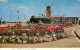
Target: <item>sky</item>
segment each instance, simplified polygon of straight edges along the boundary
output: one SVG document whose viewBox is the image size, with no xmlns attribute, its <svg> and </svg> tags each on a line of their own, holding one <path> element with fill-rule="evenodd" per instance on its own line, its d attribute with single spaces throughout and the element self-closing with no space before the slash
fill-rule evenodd
<svg viewBox="0 0 80 50">
<path fill-rule="evenodd" d="M 17 21 L 17 16 L 21 17 L 20 18 L 19 21 L 25 22 L 25 21 L 29 20 L 31 16 L 36 15 L 34 16 L 39 16 L 39 14 L 43 14 L 46 15 L 46 10 L 45 12 L 46 8 L 46 7 L 44 3 L 46 3 L 46 5 L 50 5 L 53 4 L 53 6 L 51 6 L 51 16 L 61 16 L 65 15 L 67 17 L 80 17 L 80 0 L 0 0 L 0 18 L 2 18 L 2 21 L 10 21 L 10 15 L 11 17 L 11 21 Z M 17 12 L 18 9 L 19 12 Z"/>
</svg>

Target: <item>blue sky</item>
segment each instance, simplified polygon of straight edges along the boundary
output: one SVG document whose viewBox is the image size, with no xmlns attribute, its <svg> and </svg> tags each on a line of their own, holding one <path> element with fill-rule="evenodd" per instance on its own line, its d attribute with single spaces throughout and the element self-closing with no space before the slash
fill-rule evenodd
<svg viewBox="0 0 80 50">
<path fill-rule="evenodd" d="M 11 16 L 11 21 L 17 21 L 17 17 L 18 15 L 17 10 L 19 10 L 19 13 L 20 21 L 25 21 L 29 20 L 30 16 L 35 15 L 35 16 L 39 16 L 39 14 L 44 14 L 45 16 L 46 12 L 45 14 L 46 6 L 43 4 L 46 3 L 47 5 L 51 5 L 53 2 L 54 4 L 51 8 L 52 12 L 52 16 L 60 16 L 65 15 L 67 17 L 80 17 L 80 0 L 0 0 L 0 18 L 2 18 L 2 21 L 10 21 L 10 14 Z M 25 15 L 25 19 L 24 17 Z"/>
</svg>

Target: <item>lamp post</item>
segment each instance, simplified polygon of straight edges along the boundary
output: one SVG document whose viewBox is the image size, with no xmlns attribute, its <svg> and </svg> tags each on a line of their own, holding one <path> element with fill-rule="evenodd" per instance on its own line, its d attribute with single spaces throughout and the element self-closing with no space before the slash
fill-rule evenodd
<svg viewBox="0 0 80 50">
<path fill-rule="evenodd" d="M 10 16 L 10 25 L 11 23 L 11 14 Z M 11 26 L 10 27 L 11 29 Z"/>
<path fill-rule="evenodd" d="M 18 15 L 17 18 L 17 25 L 19 21 L 19 10 L 17 10 Z"/>
</svg>

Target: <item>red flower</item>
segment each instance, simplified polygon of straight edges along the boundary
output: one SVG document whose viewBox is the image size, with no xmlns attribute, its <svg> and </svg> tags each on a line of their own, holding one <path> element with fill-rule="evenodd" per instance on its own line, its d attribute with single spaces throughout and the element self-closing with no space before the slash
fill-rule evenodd
<svg viewBox="0 0 80 50">
<path fill-rule="evenodd" d="M 33 31 L 33 34 L 35 34 L 35 31 Z"/>
<path fill-rule="evenodd" d="M 30 31 L 27 32 L 30 33 Z"/>
<path fill-rule="evenodd" d="M 20 32 L 19 34 L 21 34 Z"/>
<path fill-rule="evenodd" d="M 73 24 L 71 24 L 61 24 L 58 26 L 69 26 Z"/>
<path fill-rule="evenodd" d="M 42 31 L 43 33 L 43 28 Z"/>
<path fill-rule="evenodd" d="M 24 33 L 27 31 L 23 30 Z"/>
<path fill-rule="evenodd" d="M 31 35 L 36 35 L 34 33 Z"/>
<path fill-rule="evenodd" d="M 19 27 L 23 26 L 20 24 L 15 24 L 15 26 Z"/>
<path fill-rule="evenodd" d="M 35 32 L 38 32 L 36 29 Z"/>
<path fill-rule="evenodd" d="M 47 32 L 44 32 L 45 35 Z"/>
<path fill-rule="evenodd" d="M 1 31 L 1 27 L 0 29 Z"/>
<path fill-rule="evenodd" d="M 5 32 L 8 34 L 8 31 Z"/>
<path fill-rule="evenodd" d="M 8 35 L 7 33 L 6 35 Z"/>
</svg>

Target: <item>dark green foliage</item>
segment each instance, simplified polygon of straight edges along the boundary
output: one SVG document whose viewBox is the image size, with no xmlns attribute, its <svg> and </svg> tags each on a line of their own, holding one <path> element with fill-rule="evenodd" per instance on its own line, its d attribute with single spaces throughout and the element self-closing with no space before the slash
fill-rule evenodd
<svg viewBox="0 0 80 50">
<path fill-rule="evenodd" d="M 2 43 L 2 38 L 0 38 L 0 43 Z"/>
<path fill-rule="evenodd" d="M 6 39 L 6 42 L 10 43 L 10 39 Z"/>
<path fill-rule="evenodd" d="M 15 39 L 15 42 L 19 41 L 17 40 L 19 39 Z"/>
<path fill-rule="evenodd" d="M 33 39 L 29 39 L 28 37 L 27 42 L 29 43 L 33 43 L 34 40 Z"/>
<path fill-rule="evenodd" d="M 79 23 L 80 25 L 80 21 L 79 19 Z"/>
</svg>

